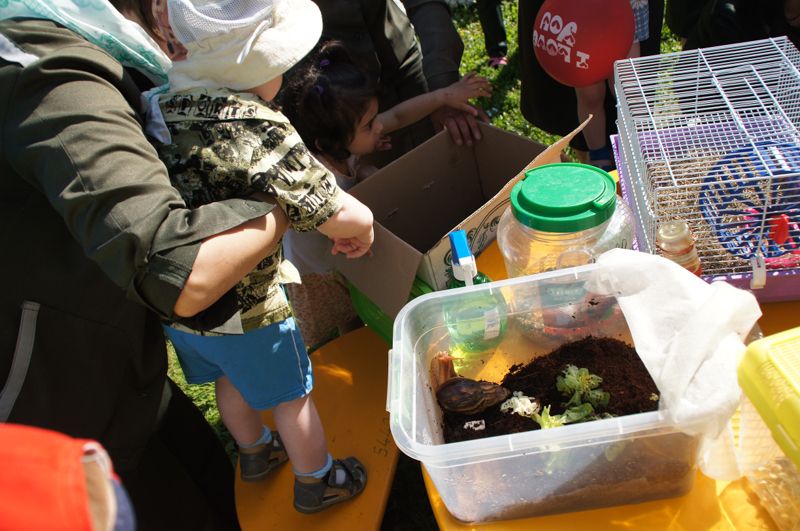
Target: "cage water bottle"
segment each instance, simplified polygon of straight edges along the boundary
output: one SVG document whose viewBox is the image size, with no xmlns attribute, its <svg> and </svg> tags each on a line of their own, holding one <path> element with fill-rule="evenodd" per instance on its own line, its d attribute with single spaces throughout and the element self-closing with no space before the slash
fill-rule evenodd
<svg viewBox="0 0 800 531">
<path fill-rule="evenodd" d="M 444 312 L 445 322 L 450 335 L 451 346 L 454 350 L 463 354 L 484 352 L 495 347 L 500 343 L 507 326 L 507 310 L 505 301 L 499 290 L 486 289 L 479 291 L 469 291 L 445 305 Z M 452 256 L 453 278 L 448 284 L 448 289 L 487 283 L 491 280 L 485 275 L 478 272 L 474 257 L 470 251 L 464 231 L 460 230 L 450 233 Z"/>
<path fill-rule="evenodd" d="M 663 256 L 675 262 L 698 276 L 702 274 L 701 264 L 695 246 L 695 241 L 687 223 L 680 220 L 676 220 L 662 223 L 658 228 L 656 239 L 656 245 L 662 252 Z"/>
</svg>

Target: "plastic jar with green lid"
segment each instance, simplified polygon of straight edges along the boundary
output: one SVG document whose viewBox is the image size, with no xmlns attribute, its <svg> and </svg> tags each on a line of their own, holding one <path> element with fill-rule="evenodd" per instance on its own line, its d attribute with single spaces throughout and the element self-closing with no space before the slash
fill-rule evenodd
<svg viewBox="0 0 800 531">
<path fill-rule="evenodd" d="M 625 202 L 616 195 L 616 184 L 609 173 L 593 166 L 575 163 L 559 163 L 540 166 L 526 172 L 525 177 L 512 188 L 510 205 L 499 221 L 497 240 L 510 278 L 593 262 L 602 253 L 613 248 L 631 248 L 633 236 L 632 214 Z"/>
</svg>

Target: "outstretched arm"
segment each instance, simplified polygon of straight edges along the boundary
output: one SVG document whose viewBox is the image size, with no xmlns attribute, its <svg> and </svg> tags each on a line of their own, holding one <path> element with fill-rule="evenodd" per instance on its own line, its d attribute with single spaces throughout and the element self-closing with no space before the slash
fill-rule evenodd
<svg viewBox="0 0 800 531">
<path fill-rule="evenodd" d="M 442 107 L 449 107 L 466 112 L 474 116 L 478 116 L 478 111 L 467 102 L 472 98 L 482 96 L 487 96 L 491 94 L 491 85 L 487 79 L 477 75 L 473 72 L 466 75 L 460 80 L 446 87 L 429 92 L 404 101 L 380 114 L 376 118 L 383 126 L 383 133 L 390 133 L 419 121 Z"/>
</svg>

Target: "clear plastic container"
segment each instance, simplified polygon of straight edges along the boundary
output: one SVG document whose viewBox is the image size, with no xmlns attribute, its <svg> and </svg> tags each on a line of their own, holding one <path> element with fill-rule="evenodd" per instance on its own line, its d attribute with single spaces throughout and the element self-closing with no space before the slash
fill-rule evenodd
<svg viewBox="0 0 800 531">
<path fill-rule="evenodd" d="M 458 371 L 461 376 L 498 383 L 514 364 L 525 364 L 563 344 L 590 335 L 616 338 L 632 344 L 630 331 L 614 297 L 601 296 L 588 289 L 598 266 L 588 265 L 423 295 L 408 303 L 395 319 L 389 365 L 388 406 L 392 436 L 401 451 L 422 463 L 449 512 L 460 521 L 479 522 L 519 518 L 639 502 L 684 494 L 693 487 L 698 438 L 679 432 L 659 410 L 559 427 L 453 443 L 444 443 L 442 413 L 431 386 L 431 362 L 436 354 L 452 345 L 451 329 L 445 319 L 445 308 L 466 301 L 472 296 L 500 297 L 507 302 L 508 326 L 499 344 L 478 362 Z M 604 320 L 588 320 L 580 327 L 564 328 L 559 335 L 549 334 L 538 325 L 541 334 L 533 334 L 523 323 L 540 323 L 542 313 L 592 310 L 600 300 L 609 316 Z M 542 287 L 564 284 L 580 284 L 581 290 L 564 290 L 558 297 L 541 296 Z"/>
<path fill-rule="evenodd" d="M 782 531 L 800 531 L 800 328 L 795 328 L 757 340 L 749 345 L 738 370 L 739 381 L 745 396 L 742 401 L 741 414 L 739 463 L 761 503 Z"/>
<path fill-rule="evenodd" d="M 496 238 L 510 278 L 593 262 L 597 256 L 613 248 L 633 248 L 633 218 L 629 207 L 616 194 L 616 184 L 608 173 L 594 166 L 572 163 L 559 163 L 540 166 L 526 172 L 525 178 L 514 186 L 511 193 L 511 204 L 501 217 Z"/>
</svg>

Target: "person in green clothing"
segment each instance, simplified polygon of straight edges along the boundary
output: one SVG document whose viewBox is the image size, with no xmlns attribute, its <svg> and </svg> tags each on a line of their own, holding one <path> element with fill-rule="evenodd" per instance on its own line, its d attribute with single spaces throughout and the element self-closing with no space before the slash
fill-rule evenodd
<svg viewBox="0 0 800 531">
<path fill-rule="evenodd" d="M 0 244 L 6 253 L 2 268 L 5 283 L 0 300 L 0 421 L 33 425 L 99 441 L 107 450 L 131 498 L 140 529 L 238 529 L 233 490 L 233 469 L 225 451 L 199 411 L 167 377 L 167 355 L 160 319 L 176 319 L 191 325 L 222 326 L 238 313 L 233 287 L 274 249 L 287 224 L 286 216 L 273 205 L 254 198 L 235 198 L 190 208 L 171 185 L 166 169 L 141 129 L 146 122 L 140 91 L 165 82 L 170 60 L 145 21 L 153 17 L 145 2 L 108 1 L 28 0 L 24 2 L 0 2 L 0 186 Z"/>
</svg>

